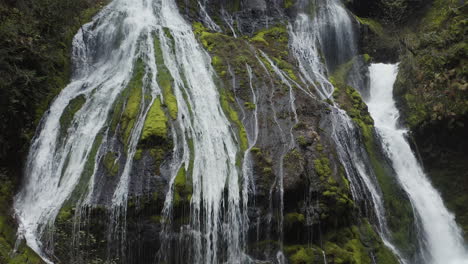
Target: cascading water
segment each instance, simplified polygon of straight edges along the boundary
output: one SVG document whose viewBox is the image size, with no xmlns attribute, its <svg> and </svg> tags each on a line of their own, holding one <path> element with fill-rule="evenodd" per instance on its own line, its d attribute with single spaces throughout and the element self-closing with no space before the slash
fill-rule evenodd
<svg viewBox="0 0 468 264">
<path fill-rule="evenodd" d="M 94 179 L 97 165 L 87 168 L 87 161 L 97 164 L 102 157 L 103 137 L 116 140 L 109 128 L 109 117 L 115 102 L 128 86 L 141 81 L 141 108 L 136 110 L 134 125 L 130 129 L 125 151 L 125 162 L 108 205 L 113 212 L 112 216 L 115 221 L 125 221 L 133 158 L 147 119 L 152 115 L 157 115 L 161 101 L 169 105 L 171 99 L 164 93 L 160 75 L 170 74 L 179 112 L 173 117 L 172 136 L 174 144 L 171 179 L 164 212 L 170 213 L 172 204 L 174 179 L 181 168 L 191 172 L 192 185 L 190 234 L 193 238 L 191 259 L 182 260 L 195 263 L 242 262 L 243 241 L 242 236 L 245 218 L 241 216 L 241 199 L 245 204 L 248 198 L 241 189 L 249 180 L 242 176 L 235 164 L 239 145 L 220 104 L 220 97 L 213 79 L 214 73 L 210 65 L 209 57 L 196 41 L 190 25 L 183 20 L 173 0 L 115 0 L 96 17 L 92 23 L 85 25 L 74 38 L 74 55 L 75 71 L 71 83 L 61 92 L 43 119 L 41 127 L 32 145 L 28 159 L 25 184 L 15 200 L 15 211 L 20 224 L 19 235 L 25 238 L 29 246 L 47 260 L 49 253 L 43 244 L 48 227 L 52 226 L 59 211 L 66 202 L 74 201 L 77 207 L 86 203 L 94 203 Z M 86 100 L 80 110 L 76 112 L 69 127 L 65 127 L 68 136 L 64 139 L 60 136 L 60 119 L 71 100 L 82 95 Z M 85 186 L 83 193 L 79 193 L 79 199 L 71 199 L 81 184 Z M 226 255 L 220 256 L 220 245 L 227 245 Z M 88 178 L 82 177 L 89 168 Z M 113 223 L 120 226 L 126 227 L 124 223 Z M 138 76 L 139 69 L 145 73 Z M 137 75 L 141 80 L 134 80 Z"/>
<path fill-rule="evenodd" d="M 439 264 L 468 264 L 468 252 L 464 245 L 460 230 L 457 226 L 453 216 L 445 207 L 439 194 L 431 185 L 406 139 L 407 130 L 398 126 L 399 113 L 393 99 L 393 87 L 397 74 L 397 65 L 385 64 L 373 64 L 370 68 L 371 87 L 370 92 L 370 98 L 368 102 L 369 111 L 374 119 L 376 129 L 382 140 L 386 154 L 391 160 L 399 181 L 402 186 L 408 194 L 412 203 L 420 218 L 424 232 L 422 239 L 426 246 L 424 263 Z"/>
<path fill-rule="evenodd" d="M 352 21 L 344 7 L 338 1 L 332 0 L 324 1 L 299 1 L 297 8 L 300 11 L 294 22 L 290 27 L 291 45 L 291 49 L 298 62 L 304 81 L 313 85 L 321 98 L 329 98 L 333 92 L 333 87 L 326 77 L 327 70 L 332 71 L 339 65 L 353 58 L 357 52 L 353 26 Z M 311 13 L 304 12 L 309 9 Z"/>
<path fill-rule="evenodd" d="M 116 257 L 125 262 L 127 204 L 132 195 L 132 182 L 138 148 L 148 126 L 154 131 L 167 130 L 172 145 L 166 166 L 167 191 L 161 216 L 160 249 L 157 255 L 157 263 L 255 263 L 245 252 L 249 219 L 249 198 L 254 190 L 254 168 L 251 152 L 259 140 L 260 131 L 259 88 L 254 83 L 254 70 L 246 64 L 250 91 L 255 110 L 247 113 L 239 102 L 245 128 L 253 134 L 247 135 L 248 145 L 242 156 L 239 152 L 239 141 L 222 109 L 209 56 L 199 45 L 190 26 L 179 14 L 174 0 L 115 0 L 90 23 L 83 26 L 73 40 L 74 74 L 71 83 L 60 93 L 43 119 L 28 156 L 25 184 L 15 200 L 15 210 L 19 225 L 19 236 L 26 239 L 28 245 L 50 263 L 54 254 L 49 231 L 61 209 L 67 206 L 76 208 L 77 220 L 84 208 L 105 205 L 110 212 L 110 240 L 121 240 L 121 248 Z M 264 53 L 258 52 L 257 59 L 268 74 L 274 75 L 288 90 L 287 100 L 280 110 L 289 114 L 290 120 L 280 120 L 272 104 L 273 120 L 279 130 L 281 147 L 275 157 L 277 177 L 270 190 L 270 209 L 267 225 L 276 217 L 279 247 L 275 254 L 277 263 L 287 262 L 283 251 L 283 165 L 285 157 L 296 145 L 292 127 L 299 122 L 295 104 L 295 88 L 311 98 L 331 99 L 334 87 L 328 80 L 328 72 L 357 56 L 352 19 L 338 0 L 302 1 L 295 3 L 299 10 L 311 12 L 298 14 L 293 24 L 289 26 L 290 48 L 299 65 L 301 82 L 317 89 L 312 90 L 295 82 Z M 404 138 L 405 131 L 396 129 L 397 112 L 390 98 L 394 74 L 379 64 L 371 67 L 373 90 L 369 107 L 376 120 L 376 124 L 402 185 L 408 193 L 422 221 L 427 245 L 427 260 L 434 264 L 465 264 L 467 256 L 460 233 L 451 215 L 445 208 L 437 192 L 430 186 Z M 358 140 L 360 131 L 343 110 L 331 104 L 329 133 L 336 145 L 336 153 L 351 184 L 353 199 L 374 212 L 363 212 L 366 216 L 375 215 L 377 228 L 384 243 L 399 257 L 399 252 L 392 244 L 387 226 L 381 192 L 372 171 L 366 151 Z M 171 222 L 178 196 L 176 183 L 180 174 L 190 183 L 190 213 L 188 223 L 178 230 L 172 230 L 176 225 Z M 100 186 L 99 168 L 109 150 L 117 154 L 112 164 L 121 164 L 111 184 Z M 126 119 L 128 128 L 119 123 L 114 128 L 115 110 L 123 100 L 124 109 L 137 104 L 130 117 L 121 114 L 117 119 Z M 205 8 L 207 1 L 198 1 L 203 21 L 208 28 L 217 32 L 223 31 L 209 16 Z M 224 10 L 223 17 L 236 38 L 233 18 Z M 62 121 L 76 102 L 81 102 L 68 123 Z M 148 125 L 146 121 L 156 116 L 159 122 L 166 120 L 167 126 Z M 132 102 L 127 90 L 133 87 L 132 93 L 142 95 Z M 117 135 L 116 129 L 125 130 L 126 137 Z M 387 76 L 380 82 L 374 76 Z M 101 193 L 103 189 L 111 194 L 107 196 Z M 328 257 L 322 250 L 324 263 Z M 270 102 L 276 91 L 272 88 Z M 129 98 L 125 104 L 124 93 Z M 277 195 L 279 202 L 274 204 Z"/>
<path fill-rule="evenodd" d="M 313 20 L 310 14 L 300 12 L 293 24 L 289 28 L 291 39 L 290 45 L 293 53 L 298 62 L 302 80 L 315 88 L 316 92 L 321 99 L 330 99 L 335 88 L 327 79 L 327 72 L 352 59 L 357 55 L 354 32 L 351 19 L 341 3 L 333 0 L 316 2 L 300 1 L 298 6 L 299 10 L 313 10 Z M 339 158 L 344 167 L 347 176 L 351 183 L 351 190 L 354 200 L 365 204 L 370 203 L 376 217 L 380 235 L 386 246 L 392 250 L 399 258 L 402 263 L 406 263 L 397 249 L 391 242 L 385 216 L 385 211 L 380 190 L 370 167 L 369 159 L 365 150 L 356 139 L 360 137 L 358 129 L 344 111 L 333 105 L 330 120 L 332 127 L 332 137 L 336 144 Z M 327 59 L 325 64 L 319 50 L 324 50 Z"/>
</svg>

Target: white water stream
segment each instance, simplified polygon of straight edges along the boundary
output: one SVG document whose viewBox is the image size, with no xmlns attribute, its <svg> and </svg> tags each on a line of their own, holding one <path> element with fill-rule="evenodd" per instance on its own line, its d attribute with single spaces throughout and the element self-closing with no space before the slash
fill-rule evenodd
<svg viewBox="0 0 468 264">
<path fill-rule="evenodd" d="M 427 245 L 426 260 L 431 264 L 468 264 L 468 254 L 464 244 L 461 232 L 454 219 L 454 215 L 446 209 L 440 195 L 432 186 L 411 149 L 406 139 L 407 130 L 398 126 L 399 113 L 393 99 L 393 87 L 397 74 L 397 65 L 383 64 L 373 64 L 370 68 L 371 87 L 370 92 L 370 98 L 368 102 L 369 111 L 375 122 L 375 127 L 382 140 L 386 154 L 391 160 L 399 181 L 409 197 L 420 218 L 424 232 L 424 239 Z"/>
<path fill-rule="evenodd" d="M 79 183 L 98 134 L 108 131 L 109 114 L 115 101 L 127 85 L 134 74 L 132 70 L 138 59 L 143 61 L 145 68 L 142 94 L 153 103 L 158 96 L 165 100 L 156 78 L 159 70 L 154 58 L 157 50 L 152 38 L 159 38 L 164 63 L 174 80 L 173 87 L 179 108 L 177 120 L 172 131 L 174 146 L 174 157 L 170 184 L 172 184 L 179 168 L 183 165 L 188 170 L 190 149 L 187 142 L 193 140 L 193 171 L 191 177 L 193 184 L 193 193 L 191 197 L 191 214 L 190 233 L 193 237 L 193 263 L 219 263 L 221 257 L 230 263 L 242 263 L 242 229 L 246 227 L 241 213 L 241 196 L 247 194 L 241 190 L 241 185 L 246 185 L 249 180 L 242 176 L 236 165 L 238 142 L 220 104 L 220 97 L 213 78 L 214 72 L 211 67 L 209 55 L 203 50 L 193 34 L 191 25 L 182 18 L 173 0 L 115 0 L 90 23 L 84 26 L 74 39 L 74 61 L 76 68 L 72 81 L 59 95 L 44 118 L 42 126 L 33 143 L 28 157 L 25 183 L 15 200 L 14 206 L 19 225 L 19 236 L 25 238 L 30 247 L 48 261 L 48 252 L 43 244 L 47 230 L 53 223 L 60 209 L 70 197 Z M 133 157 L 149 107 L 143 103 L 131 132 L 124 169 L 120 173 L 110 206 L 116 214 L 125 216 L 131 176 Z M 74 117 L 63 144 L 59 135 L 60 117 L 71 100 L 82 93 L 87 101 Z M 80 194 L 84 197 L 92 197 L 96 164 L 91 179 L 86 181 L 88 193 Z M 171 187 L 166 198 L 166 207 L 170 207 L 173 193 Z M 225 257 L 219 256 L 221 244 L 227 245 Z M 94 164 L 101 158 L 98 150 Z M 242 197 L 245 204 L 249 197 Z M 165 212 L 172 211 L 165 207 Z"/>
</svg>

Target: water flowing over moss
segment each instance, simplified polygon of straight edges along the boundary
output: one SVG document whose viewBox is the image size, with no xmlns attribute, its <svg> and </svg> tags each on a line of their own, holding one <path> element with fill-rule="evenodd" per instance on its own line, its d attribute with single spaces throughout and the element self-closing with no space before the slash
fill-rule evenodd
<svg viewBox="0 0 468 264">
<path fill-rule="evenodd" d="M 85 97 L 81 95 L 71 100 L 69 104 L 65 109 L 61 117 L 60 118 L 60 136 L 63 137 L 65 136 L 65 132 L 69 127 L 73 119 L 76 112 L 79 111 L 86 101 Z"/>
<path fill-rule="evenodd" d="M 192 193 L 192 183 L 188 177 L 187 172 L 186 172 L 184 167 L 181 167 L 179 170 L 175 179 L 174 186 L 174 205 L 177 206 L 181 205 L 183 203 L 189 203 L 191 199 Z"/>
<path fill-rule="evenodd" d="M 160 98 L 158 97 L 151 106 L 146 119 L 144 125 L 142 132 L 141 140 L 144 141 L 152 137 L 156 137 L 165 138 L 167 137 L 167 118 L 165 113 L 162 108 Z"/>
<path fill-rule="evenodd" d="M 164 103 L 167 108 L 172 119 L 176 119 L 178 112 L 177 100 L 173 92 L 173 88 L 172 86 L 174 81 L 169 71 L 166 66 L 165 66 L 161 48 L 161 44 L 158 37 L 154 38 L 155 55 L 156 63 L 158 68 L 157 79 L 158 83 L 162 90 Z M 169 31 L 168 33 L 164 33 L 170 35 Z"/>
<path fill-rule="evenodd" d="M 126 89 L 128 94 L 128 98 L 122 113 L 121 120 L 121 139 L 124 144 L 128 144 L 131 132 L 134 126 L 137 117 L 139 113 L 142 99 L 143 87 L 144 67 L 145 69 L 144 63 L 140 60 L 136 60 L 135 67 L 133 72 L 133 76 L 128 85 Z"/>
<path fill-rule="evenodd" d="M 109 174 L 112 176 L 118 175 L 117 174 L 119 170 L 119 165 L 117 157 L 117 153 L 116 153 L 109 152 L 105 154 L 103 158 L 103 162 L 104 166 Z"/>
</svg>

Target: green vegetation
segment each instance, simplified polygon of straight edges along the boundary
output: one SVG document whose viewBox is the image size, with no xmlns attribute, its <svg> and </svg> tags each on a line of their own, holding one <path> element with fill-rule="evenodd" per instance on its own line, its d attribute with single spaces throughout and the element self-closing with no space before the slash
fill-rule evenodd
<svg viewBox="0 0 468 264">
<path fill-rule="evenodd" d="M 236 125 L 238 127 L 241 150 L 244 151 L 248 148 L 248 141 L 247 134 L 245 128 L 239 118 L 237 113 L 231 106 L 232 103 L 234 103 L 234 99 L 232 95 L 230 95 L 226 94 L 226 91 L 221 91 L 221 106 L 226 114 L 230 121 Z"/>
<path fill-rule="evenodd" d="M 368 26 L 374 33 L 380 36 L 384 35 L 384 31 L 382 25 L 378 22 L 375 20 L 371 18 L 363 18 L 356 16 L 355 16 L 357 20 L 358 20 L 360 24 Z"/>
<path fill-rule="evenodd" d="M 349 264 L 353 263 L 358 264 L 370 264 L 375 262 L 385 264 L 395 264 L 399 263 L 395 256 L 391 252 L 383 243 L 378 235 L 374 231 L 365 218 L 360 224 L 352 225 L 338 228 L 325 234 L 322 248 L 314 244 L 302 245 L 291 245 L 285 246 L 284 250 L 291 263 L 296 264 L 303 264 L 324 263 L 323 253 L 325 254 L 328 263 L 336 263 Z M 371 253 L 375 259 L 371 259 Z"/>
<path fill-rule="evenodd" d="M 117 153 L 109 152 L 108 152 L 104 155 L 103 160 L 103 162 L 104 166 L 109 174 L 109 175 L 113 176 L 117 175 L 117 174 L 119 170 L 119 165 L 117 157 Z"/>
<path fill-rule="evenodd" d="M 2 121 L 0 125 L 0 186 L 0 263 L 23 264 L 38 264 L 43 262 L 24 242 L 20 243 L 16 253 L 12 253 L 15 242 L 15 234 L 16 226 L 10 216 L 11 198 L 20 178 L 25 155 L 40 119 L 52 100 L 68 83 L 70 75 L 71 40 L 80 27 L 85 23 L 101 8 L 105 1 L 98 1 L 78 0 L 74 1 L 50 0 L 0 1 L 0 117 Z M 60 132 L 63 137 L 75 114 L 81 107 L 85 100 L 83 96 L 79 96 L 71 101 L 60 120 L 61 125 Z"/>
<path fill-rule="evenodd" d="M 97 10 L 101 8 L 104 1 L 96 1 L 80 0 L 74 1 L 44 0 L 26 1 L 0 1 L 0 8 L 0 114 L 1 123 L 0 146 L 0 166 L 22 166 L 18 161 L 24 156 L 39 121 L 51 101 L 68 82 L 70 73 L 71 40 L 81 25 L 88 21 Z M 11 168 L 19 171 L 23 168 Z"/>
<path fill-rule="evenodd" d="M 446 1 L 436 0 L 415 33 L 408 36 L 405 41 L 406 51 L 403 55 L 399 73 L 395 85 L 395 94 L 402 108 L 407 123 L 412 130 L 416 129 L 425 125 L 443 120 L 454 125 L 458 124 L 463 125 L 463 116 L 467 116 L 468 108 L 467 77 L 468 73 L 465 66 L 468 53 L 468 45 L 465 40 L 466 32 L 466 12 L 468 8 L 467 3 L 460 7 L 457 1 Z"/>
<path fill-rule="evenodd" d="M 145 141 L 152 137 L 161 138 L 167 138 L 167 119 L 166 115 L 161 106 L 161 102 L 159 97 L 154 100 L 154 101 L 150 109 L 146 118 L 142 132 L 141 141 Z"/>
<path fill-rule="evenodd" d="M 291 226 L 299 224 L 304 224 L 305 220 L 305 216 L 302 214 L 295 212 L 293 213 L 287 213 L 284 217 L 284 221 L 286 226 Z"/>
<path fill-rule="evenodd" d="M 319 177 L 323 178 L 324 179 L 330 176 L 332 172 L 330 168 L 330 163 L 329 159 L 324 157 L 324 158 L 314 160 L 314 168 Z"/>
<path fill-rule="evenodd" d="M 85 195 L 88 190 L 89 181 L 95 170 L 96 158 L 98 154 L 101 144 L 103 140 L 103 135 L 102 130 L 95 138 L 91 149 L 87 157 L 81 176 L 70 197 L 65 203 L 68 207 L 74 204 L 84 195 Z"/>
<path fill-rule="evenodd" d="M 293 7 L 294 3 L 294 0 L 284 0 L 284 7 L 287 9 Z"/>
<path fill-rule="evenodd" d="M 121 116 L 121 138 L 122 142 L 126 145 L 128 144 L 130 138 L 131 132 L 134 126 L 137 115 L 138 116 L 142 99 L 143 87 L 144 68 L 144 64 L 141 60 L 137 60 L 134 67 L 133 76 L 128 85 L 124 93 L 128 93 L 128 98 L 127 100 Z"/>
<path fill-rule="evenodd" d="M 277 43 L 283 44 L 288 42 L 288 38 L 286 28 L 283 26 L 275 26 L 277 27 L 273 27 L 262 30 L 256 33 L 250 40 L 250 41 L 255 42 L 268 46 L 269 44 L 268 40 L 274 39 L 274 42 L 279 42 Z"/>
<path fill-rule="evenodd" d="M 169 114 L 173 120 L 177 118 L 178 110 L 177 100 L 173 92 L 173 88 L 172 86 L 174 81 L 169 71 L 165 65 L 162 53 L 160 42 L 158 37 L 154 37 L 155 57 L 158 70 L 157 76 L 157 80 L 162 90 L 164 102 L 165 105 L 168 109 Z M 165 34 L 170 34 L 169 32 Z"/>
<path fill-rule="evenodd" d="M 454 0 L 433 0 L 419 23 L 415 25 L 413 30 L 404 37 L 404 48 L 399 66 L 399 71 L 394 88 L 394 93 L 403 118 L 412 132 L 427 172 L 433 183 L 440 192 L 447 207 L 455 213 L 457 222 L 464 228 L 464 237 L 468 239 L 468 217 L 467 210 L 462 208 L 468 201 L 466 178 L 466 160 L 467 156 L 466 147 L 466 128 L 468 124 L 468 86 L 467 81 L 468 73 L 467 69 L 468 45 L 466 41 L 468 3 Z"/>
<path fill-rule="evenodd" d="M 187 173 L 183 165 L 179 170 L 179 171 L 175 179 L 174 186 L 174 205 L 176 206 L 180 206 L 182 202 L 183 203 L 189 203 L 191 199 L 192 195 L 192 183 L 187 176 Z"/>
<path fill-rule="evenodd" d="M 62 115 L 60 118 L 60 126 L 59 137 L 63 139 L 66 135 L 66 131 L 70 126 L 73 120 L 75 113 L 80 110 L 86 101 L 86 99 L 84 95 L 80 95 L 75 98 L 72 99 L 69 104 L 64 110 Z"/>
</svg>

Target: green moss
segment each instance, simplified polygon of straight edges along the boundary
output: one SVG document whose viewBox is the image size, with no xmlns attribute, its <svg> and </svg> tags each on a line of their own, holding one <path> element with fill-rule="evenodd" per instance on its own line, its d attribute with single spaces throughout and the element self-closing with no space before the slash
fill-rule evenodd
<svg viewBox="0 0 468 264">
<path fill-rule="evenodd" d="M 411 130 L 416 131 L 424 126 L 444 120 L 453 123 L 462 119 L 468 112 L 468 106 L 466 92 L 468 85 L 466 81 L 466 59 L 468 52 L 468 45 L 466 41 L 466 15 L 467 5 L 454 0 L 434 0 L 419 26 L 411 33 L 407 34 L 405 44 L 407 48 L 403 54 L 394 88 L 395 100 L 402 111 L 402 116 Z"/>
<path fill-rule="evenodd" d="M 370 63 L 372 59 L 372 57 L 368 54 L 363 54 L 363 58 L 365 62 L 366 63 Z"/>
<path fill-rule="evenodd" d="M 316 264 L 314 263 L 321 264 L 327 264 L 323 262 L 323 257 L 320 249 L 312 245 L 289 245 L 284 247 L 284 251 L 288 257 L 289 263 L 294 264 Z"/>
<path fill-rule="evenodd" d="M 376 142 L 374 132 L 373 121 L 368 112 L 367 107 L 358 93 L 350 86 L 336 84 L 339 92 L 336 100 L 358 126 L 360 129 L 366 151 L 368 152 L 372 167 L 384 196 L 384 204 L 387 211 L 387 217 L 392 233 L 395 244 L 408 253 L 414 250 L 412 232 L 413 224 L 413 216 L 411 206 L 409 202 L 398 186 L 398 184 L 391 175 L 392 171 L 384 166 L 385 162 Z"/>
<path fill-rule="evenodd" d="M 177 206 L 181 205 L 183 203 L 189 203 L 191 199 L 192 193 L 192 184 L 190 180 L 188 179 L 187 174 L 184 167 L 182 166 L 179 170 L 174 182 L 174 205 Z"/>
<path fill-rule="evenodd" d="M 317 144 L 315 148 L 317 152 L 323 152 L 324 148 L 322 144 L 318 143 Z"/>
<path fill-rule="evenodd" d="M 154 101 L 150 108 L 145 121 L 142 132 L 141 140 L 144 141 L 149 139 L 153 137 L 159 138 L 163 138 L 163 139 L 167 137 L 167 118 L 165 113 L 162 108 L 160 99 L 158 96 Z"/>
<path fill-rule="evenodd" d="M 294 5 L 294 1 L 292 0 L 284 0 L 284 6 L 286 9 L 290 8 Z"/>
<path fill-rule="evenodd" d="M 314 258 L 315 256 L 314 251 L 310 248 L 300 248 L 295 254 L 290 257 L 291 264 L 311 264 L 316 263 Z"/>
<path fill-rule="evenodd" d="M 256 154 L 257 155 L 261 155 L 261 149 L 257 147 L 252 147 L 251 150 L 251 152 Z"/>
<path fill-rule="evenodd" d="M 73 215 L 74 215 L 74 211 L 71 206 L 65 206 L 61 208 L 56 218 L 56 221 L 60 222 L 64 222 L 69 220 L 72 219 Z"/>
<path fill-rule="evenodd" d="M 218 56 L 214 56 L 213 55 L 212 60 L 211 62 L 214 67 L 220 66 L 224 64 L 223 63 L 222 59 Z"/>
<path fill-rule="evenodd" d="M 62 115 L 60 118 L 60 134 L 64 136 L 64 130 L 68 129 L 73 119 L 76 112 L 81 109 L 84 104 L 86 101 L 86 99 L 84 95 L 80 95 L 72 99 L 68 105 L 64 110 Z"/>
<path fill-rule="evenodd" d="M 89 181 L 95 170 L 96 158 L 97 155 L 103 140 L 103 133 L 99 132 L 94 141 L 91 149 L 89 153 L 80 178 L 78 182 L 69 199 L 65 202 L 65 206 L 70 206 L 78 201 L 79 198 L 87 192 L 88 186 Z"/>
<path fill-rule="evenodd" d="M 177 98 L 175 96 L 173 92 L 173 88 L 172 86 L 174 81 L 169 71 L 165 65 L 163 57 L 160 42 L 156 36 L 154 39 L 155 55 L 156 62 L 158 70 L 157 77 L 157 81 L 162 90 L 164 104 L 168 109 L 169 114 L 173 120 L 177 118 L 178 110 Z"/>
<path fill-rule="evenodd" d="M 262 44 L 263 45 L 268 46 L 270 42 L 266 40 L 274 40 L 280 43 L 287 43 L 288 41 L 287 31 L 285 27 L 283 26 L 276 26 L 266 29 L 262 30 L 256 33 L 250 40 L 250 41 Z"/>
<path fill-rule="evenodd" d="M 256 105 L 254 103 L 250 102 L 245 102 L 244 105 L 246 108 L 246 109 L 250 110 L 254 110 L 256 109 Z"/>
<path fill-rule="evenodd" d="M 225 113 L 228 117 L 231 122 L 235 124 L 238 128 L 239 138 L 240 142 L 241 150 L 244 151 L 248 148 L 248 141 L 247 134 L 245 128 L 239 118 L 237 113 L 231 106 L 231 102 L 234 102 L 234 99 L 232 95 L 228 95 L 226 91 L 221 91 L 220 98 L 221 102 L 221 106 Z"/>
<path fill-rule="evenodd" d="M 425 15 L 422 20 L 422 25 L 428 30 L 433 30 L 438 28 L 442 26 L 446 22 L 450 19 L 452 10 L 451 9 L 456 7 L 458 3 L 456 0 L 434 0 L 429 10 Z"/>
<path fill-rule="evenodd" d="M 324 158 L 317 159 L 313 161 L 314 165 L 314 168 L 316 172 L 319 176 L 320 177 L 328 178 L 331 174 L 332 172 L 330 168 L 330 162 L 328 158 L 324 157 Z"/>
<path fill-rule="evenodd" d="M 326 237 L 326 242 L 324 243 L 324 247 L 328 261 L 332 263 L 351 263 L 368 264 L 376 262 L 376 263 L 397 264 L 398 262 L 396 258 L 392 254 L 388 255 L 385 252 L 389 253 L 380 238 L 373 230 L 365 219 L 364 219 L 362 224 L 358 226 L 351 226 L 346 228 L 342 228 L 330 233 Z M 370 255 L 381 255 L 375 260 L 371 260 Z"/>
<path fill-rule="evenodd" d="M 134 158 L 134 160 L 140 160 L 142 157 L 143 153 L 143 149 L 138 148 L 135 153 Z"/>
<path fill-rule="evenodd" d="M 358 20 L 360 24 L 368 26 L 374 33 L 380 36 L 384 35 L 384 31 L 382 26 L 380 23 L 373 19 L 369 18 L 363 18 L 356 16 L 355 16 L 357 20 Z"/>
<path fill-rule="evenodd" d="M 134 69 L 133 76 L 128 85 L 126 89 L 128 89 L 128 98 L 122 113 L 121 120 L 121 137 L 122 141 L 125 145 L 127 144 L 136 119 L 139 112 L 142 99 L 143 87 L 144 68 L 144 64 L 142 60 L 137 60 L 135 64 Z"/>
<path fill-rule="evenodd" d="M 330 78 L 330 82 L 337 88 L 337 86 L 341 86 L 345 84 L 346 84 L 347 77 L 352 67 L 355 62 L 355 57 L 347 62 L 339 66 L 333 73 Z"/>
<path fill-rule="evenodd" d="M 309 145 L 309 143 L 307 139 L 303 136 L 298 136 L 296 139 L 297 143 L 301 146 L 304 147 L 308 145 Z"/>
<path fill-rule="evenodd" d="M 109 152 L 108 152 L 104 155 L 103 160 L 103 162 L 104 166 L 109 174 L 112 176 L 118 175 L 117 174 L 119 170 L 119 164 L 117 158 L 117 153 Z"/>
<path fill-rule="evenodd" d="M 374 132 L 373 121 L 368 112 L 366 105 L 357 91 L 353 88 L 345 84 L 345 80 L 343 72 L 347 72 L 345 68 L 349 68 L 348 63 L 339 67 L 339 73 L 335 73 L 332 82 L 335 87 L 334 97 L 336 102 L 344 109 L 360 129 L 365 148 L 369 155 L 372 167 L 384 196 L 384 204 L 387 211 L 387 218 L 393 237 L 395 244 L 409 254 L 414 250 L 413 241 L 414 238 L 411 231 L 413 227 L 413 216 L 411 206 L 405 195 L 400 189 L 397 183 L 392 176 L 392 171 L 388 168 L 376 142 Z"/>
<path fill-rule="evenodd" d="M 299 224 L 299 225 L 304 224 L 305 220 L 305 216 L 302 214 L 295 212 L 293 213 L 287 213 L 284 217 L 285 224 L 288 226 L 291 226 Z"/>
</svg>

